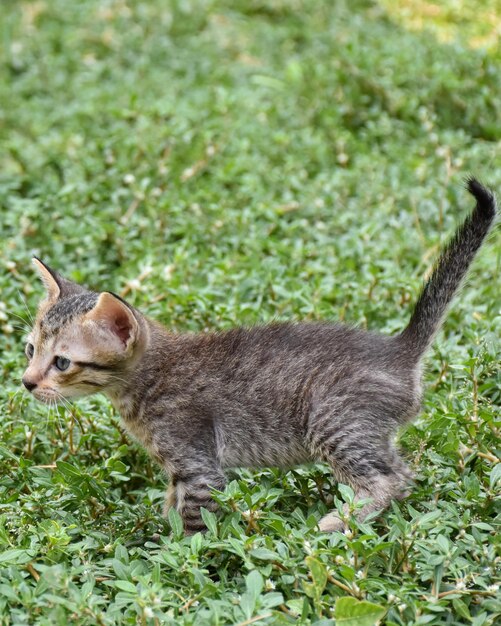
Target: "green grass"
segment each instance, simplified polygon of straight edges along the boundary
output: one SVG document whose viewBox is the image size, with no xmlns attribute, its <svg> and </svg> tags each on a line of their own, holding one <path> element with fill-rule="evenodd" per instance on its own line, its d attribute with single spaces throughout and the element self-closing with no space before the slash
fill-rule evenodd
<svg viewBox="0 0 501 626">
<path fill-rule="evenodd" d="M 444 1 L 438 14 L 430 3 L 405 2 L 284 0 L 103 2 L 96 0 L 30 2 L 9 0 L 0 6 L 0 235 L 0 625 L 139 624 L 149 625 L 298 624 L 369 626 L 379 618 L 387 625 L 493 625 L 500 615 L 499 568 L 500 393 L 499 362 L 501 253 L 496 235 L 482 251 L 426 363 L 427 392 L 422 415 L 399 439 L 417 476 L 414 494 L 371 523 L 356 525 L 346 535 L 320 535 L 314 528 L 330 497 L 350 499 L 350 491 L 337 489 L 325 467 L 239 472 L 221 498 L 223 517 L 208 517 L 209 533 L 181 539 L 178 519 L 172 517 L 173 534 L 160 516 L 164 480 L 160 470 L 120 429 L 119 418 L 99 396 L 51 413 L 18 389 L 23 368 L 23 324 L 43 293 L 29 262 L 33 252 L 77 281 L 125 294 L 135 306 L 176 330 L 198 330 L 282 319 L 337 319 L 390 333 L 404 327 L 425 272 L 442 244 L 473 203 L 462 188 L 462 177 L 473 172 L 499 191 L 501 122 L 500 51 L 493 43 L 497 1 L 468 0 L 464 18 L 453 0 Z M 347 622 L 342 618 L 366 607 L 368 616 Z M 162 535 L 159 544 L 148 541 L 156 531 Z"/>
</svg>

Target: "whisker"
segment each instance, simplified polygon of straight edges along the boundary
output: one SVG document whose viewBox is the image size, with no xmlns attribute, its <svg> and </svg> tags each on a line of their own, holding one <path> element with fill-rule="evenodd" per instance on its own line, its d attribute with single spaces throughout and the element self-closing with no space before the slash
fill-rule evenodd
<svg viewBox="0 0 501 626">
<path fill-rule="evenodd" d="M 31 328 L 26 326 L 22 326 L 18 324 L 14 323 L 10 323 L 10 324 L 12 327 L 13 328 L 24 333 L 31 331 Z"/>
<path fill-rule="evenodd" d="M 76 408 L 73 403 L 63 396 L 60 392 L 56 391 L 60 400 L 70 413 L 72 417 L 78 426 L 82 435 L 85 432 L 83 426 L 79 417 L 77 417 Z"/>
<path fill-rule="evenodd" d="M 26 310 L 28 314 L 28 317 L 32 325 L 34 325 L 34 320 L 32 315 L 30 311 L 25 298 L 19 289 L 17 289 L 18 293 L 20 296 L 22 300 Z"/>
<path fill-rule="evenodd" d="M 45 425 L 45 430 L 47 431 L 49 426 L 50 412 L 50 408 L 51 406 L 50 401 L 49 404 L 47 406 L 46 416 Z"/>
<path fill-rule="evenodd" d="M 127 380 L 123 378 L 113 374 L 110 374 L 109 376 L 111 379 L 119 381 L 124 383 L 127 384 L 128 382 Z"/>
<path fill-rule="evenodd" d="M 28 321 L 24 318 L 15 312 L 9 311 L 8 314 L 10 316 L 14 316 L 21 320 L 26 327 L 27 328 L 31 331 L 32 327 Z"/>
</svg>

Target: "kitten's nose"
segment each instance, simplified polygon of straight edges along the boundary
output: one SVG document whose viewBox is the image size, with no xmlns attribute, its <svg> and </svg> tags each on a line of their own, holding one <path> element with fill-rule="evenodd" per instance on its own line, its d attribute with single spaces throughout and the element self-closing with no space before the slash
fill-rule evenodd
<svg viewBox="0 0 501 626">
<path fill-rule="evenodd" d="M 32 382 L 28 380 L 23 378 L 22 381 L 23 385 L 25 386 L 27 390 L 31 392 L 33 389 L 37 387 L 37 384 Z"/>
</svg>

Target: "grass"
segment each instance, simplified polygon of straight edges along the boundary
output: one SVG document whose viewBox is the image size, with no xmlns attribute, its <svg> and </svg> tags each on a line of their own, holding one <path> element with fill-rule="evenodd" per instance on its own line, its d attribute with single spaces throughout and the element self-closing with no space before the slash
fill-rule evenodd
<svg viewBox="0 0 501 626">
<path fill-rule="evenodd" d="M 0 625 L 133 624 L 149 625 L 298 624 L 369 626 L 380 619 L 387 625 L 494 625 L 501 612 L 499 593 L 499 423 L 500 248 L 495 236 L 482 251 L 428 359 L 425 377 L 428 389 L 421 417 L 401 435 L 400 443 L 417 475 L 414 493 L 377 520 L 328 537 L 314 528 L 329 499 L 350 501 L 350 490 L 336 487 L 325 467 L 237 472 L 221 499 L 222 518 L 207 517 L 209 533 L 183 539 L 175 515 L 165 524 L 160 516 L 164 480 L 158 467 L 121 431 L 118 415 L 98 396 L 50 413 L 18 389 L 23 368 L 24 325 L 43 292 L 29 263 L 34 253 L 76 280 L 124 294 L 132 303 L 176 330 L 198 330 L 282 319 L 337 319 L 390 333 L 403 329 L 422 280 L 439 248 L 472 204 L 461 186 L 464 175 L 475 172 L 495 189 L 501 188 L 499 48 L 495 46 L 496 1 L 468 0 L 463 15 L 453 0 L 440 3 L 304 0 L 81 1 L 9 1 L 1 3 L 0 136 L 0 373 Z M 159 544 L 148 541 L 156 531 L 161 534 Z"/>
</svg>

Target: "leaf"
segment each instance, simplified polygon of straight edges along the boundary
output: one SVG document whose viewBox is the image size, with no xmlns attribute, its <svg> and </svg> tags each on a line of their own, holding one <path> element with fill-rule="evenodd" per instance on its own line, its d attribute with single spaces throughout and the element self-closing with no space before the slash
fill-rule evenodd
<svg viewBox="0 0 501 626">
<path fill-rule="evenodd" d="M 137 594 L 137 590 L 135 585 L 131 582 L 124 580 L 118 580 L 115 582 L 115 586 L 119 589 L 126 592 L 134 594 Z"/>
<path fill-rule="evenodd" d="M 442 511 L 438 510 L 436 510 L 425 514 L 421 516 L 418 515 L 418 516 L 415 521 L 421 526 L 428 524 L 428 523 L 437 519 L 442 515 Z"/>
<path fill-rule="evenodd" d="M 246 577 L 246 586 L 247 590 L 252 596 L 255 600 L 260 595 L 264 587 L 264 583 L 262 575 L 256 570 L 252 570 Z"/>
<path fill-rule="evenodd" d="M 383 606 L 366 601 L 360 601 L 350 597 L 337 598 L 334 611 L 337 626 L 373 626 L 379 620 L 383 618 L 387 611 Z"/>
<path fill-rule="evenodd" d="M 18 594 L 16 591 L 12 586 L 5 584 L 0 584 L 0 597 L 5 597 L 10 599 L 17 603 L 18 599 Z"/>
<path fill-rule="evenodd" d="M 74 483 L 79 484 L 84 477 L 81 471 L 69 463 L 64 461 L 57 461 L 56 464 L 58 470 L 70 483 Z"/>
<path fill-rule="evenodd" d="M 501 463 L 497 463 L 493 468 L 490 473 L 490 488 L 493 489 L 497 484 L 497 483 L 501 481 Z"/>
<path fill-rule="evenodd" d="M 129 570 L 121 561 L 117 559 L 113 559 L 112 562 L 112 566 L 114 571 L 117 576 L 118 577 L 122 579 L 129 579 L 131 575 Z"/>
<path fill-rule="evenodd" d="M 118 543 L 115 548 L 115 559 L 120 560 L 122 563 L 129 564 L 129 557 L 127 549 L 122 544 Z"/>
<path fill-rule="evenodd" d="M 9 449 L 5 447 L 0 445 L 0 457 L 4 457 L 9 458 L 17 462 L 19 461 L 18 457 L 15 456 Z"/>
<path fill-rule="evenodd" d="M 471 620 L 471 616 L 468 608 L 464 601 L 458 598 L 454 598 L 453 600 L 452 598 L 452 603 L 457 614 L 464 618 L 468 620 Z"/>
<path fill-rule="evenodd" d="M 307 556 L 305 560 L 307 564 L 310 571 L 311 576 L 315 590 L 315 597 L 320 598 L 325 588 L 327 581 L 328 577 L 327 570 L 326 566 L 319 560 L 311 556 Z"/>
<path fill-rule="evenodd" d="M 354 493 L 353 489 L 349 486 L 344 484 L 338 484 L 338 490 L 341 495 L 342 499 L 346 502 L 351 504 L 354 500 Z"/>
<path fill-rule="evenodd" d="M 33 558 L 26 550 L 18 549 L 11 549 L 0 553 L 0 563 L 5 564 L 24 564 L 28 562 Z"/>
<path fill-rule="evenodd" d="M 283 604 L 284 600 L 283 595 L 278 592 L 270 592 L 263 597 L 261 601 L 261 606 L 265 608 L 273 608 L 282 604 Z"/>
<path fill-rule="evenodd" d="M 202 545 L 202 535 L 200 532 L 196 532 L 191 538 L 190 547 L 192 554 L 196 555 L 200 552 Z"/>
<path fill-rule="evenodd" d="M 443 535 L 437 535 L 436 538 L 436 542 L 441 550 L 442 552 L 446 553 L 450 550 L 450 545 L 448 539 Z"/>
<path fill-rule="evenodd" d="M 250 551 L 251 556 L 258 559 L 263 560 L 267 560 L 271 561 L 278 560 L 279 558 L 278 554 L 268 549 L 264 548 L 257 548 Z"/>
<path fill-rule="evenodd" d="M 494 527 L 484 522 L 476 522 L 471 524 L 471 526 L 481 530 L 485 530 L 490 532 L 495 530 Z"/>
<path fill-rule="evenodd" d="M 212 535 L 217 536 L 217 522 L 215 514 L 202 507 L 200 510 L 201 516 L 207 528 Z"/>
<path fill-rule="evenodd" d="M 176 539 L 182 537 L 184 533 L 183 523 L 180 515 L 177 510 L 173 507 L 171 507 L 168 512 L 168 520 L 172 530 L 173 534 Z"/>
</svg>

